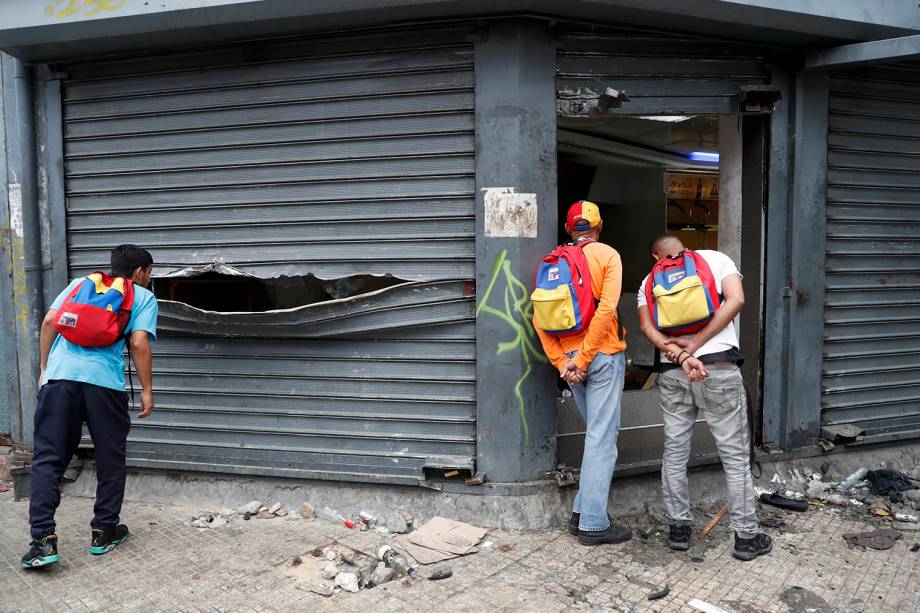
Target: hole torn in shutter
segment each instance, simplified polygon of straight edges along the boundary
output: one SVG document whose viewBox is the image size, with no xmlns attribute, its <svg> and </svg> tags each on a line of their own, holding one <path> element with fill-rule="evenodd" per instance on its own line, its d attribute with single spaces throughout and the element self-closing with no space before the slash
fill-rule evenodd
<svg viewBox="0 0 920 613">
<path fill-rule="evenodd" d="M 456 322 L 459 308 L 471 303 L 476 289 L 473 282 L 461 280 L 424 282 L 408 281 L 390 276 L 358 275 L 326 280 L 310 275 L 263 278 L 254 276 L 221 262 L 160 272 L 155 276 L 154 287 L 160 305 L 159 330 L 168 333 L 199 336 L 279 338 L 317 338 L 364 333 L 369 331 Z"/>
</svg>

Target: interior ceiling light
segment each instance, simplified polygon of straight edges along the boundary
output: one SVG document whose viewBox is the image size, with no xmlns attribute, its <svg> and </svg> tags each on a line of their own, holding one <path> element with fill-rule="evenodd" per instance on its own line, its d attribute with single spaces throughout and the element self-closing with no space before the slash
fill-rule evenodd
<svg viewBox="0 0 920 613">
<path fill-rule="evenodd" d="M 694 116 L 686 115 L 654 115 L 652 116 L 640 116 L 639 119 L 653 121 L 666 122 L 671 123 L 675 123 L 685 121 L 690 119 Z"/>
<path fill-rule="evenodd" d="M 720 156 L 718 152 L 693 151 L 688 154 L 688 158 L 692 161 L 700 162 L 719 163 Z"/>
</svg>

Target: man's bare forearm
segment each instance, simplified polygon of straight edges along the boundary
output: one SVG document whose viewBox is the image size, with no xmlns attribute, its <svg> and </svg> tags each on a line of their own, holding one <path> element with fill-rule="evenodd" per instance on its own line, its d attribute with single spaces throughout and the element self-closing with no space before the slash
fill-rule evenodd
<svg viewBox="0 0 920 613">
<path fill-rule="evenodd" d="M 658 350 L 667 353 L 679 354 L 682 348 L 675 344 L 673 338 L 666 335 L 657 329 L 652 322 L 650 314 L 647 307 L 644 306 L 639 308 L 640 330 L 643 334 L 653 345 Z"/>
<path fill-rule="evenodd" d="M 56 316 L 56 311 L 50 310 L 46 315 L 42 323 L 40 331 L 40 367 L 42 372 L 46 371 L 48 358 L 53 344 L 59 333 L 54 326 L 54 320 Z"/>
<path fill-rule="evenodd" d="M 149 342 L 146 338 L 142 341 L 138 341 L 132 338 L 131 343 L 131 354 L 135 365 L 138 378 L 144 391 L 153 391 L 152 374 L 152 352 Z"/>
</svg>

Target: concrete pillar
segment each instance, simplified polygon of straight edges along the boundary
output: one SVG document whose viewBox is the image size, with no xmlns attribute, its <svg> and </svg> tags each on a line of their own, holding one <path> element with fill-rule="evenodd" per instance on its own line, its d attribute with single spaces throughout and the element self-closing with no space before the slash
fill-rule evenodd
<svg viewBox="0 0 920 613">
<path fill-rule="evenodd" d="M 555 52 L 545 21 L 509 20 L 487 24 L 477 38 L 475 58 L 477 173 L 477 369 L 478 468 L 493 482 L 520 482 L 544 478 L 555 462 L 555 418 L 558 375 L 544 360 L 540 344 L 532 328 L 529 296 L 538 262 L 557 242 Z"/>
<path fill-rule="evenodd" d="M 10 275 L 9 282 L 13 326 L 7 329 L 2 344 L 15 343 L 15 361 L 4 364 L 5 369 L 15 363 L 18 377 L 18 401 L 10 409 L 10 426 L 14 441 L 31 446 L 33 426 L 32 422 L 39 370 L 39 354 L 38 331 L 43 315 L 43 294 L 40 221 L 37 206 L 36 157 L 31 76 L 24 62 L 4 54 L 0 54 L 0 68 L 3 74 L 2 84 L 5 163 L 0 181 L 4 189 L 6 218 L 9 224 L 8 237 L 9 268 L 2 273 Z"/>
<path fill-rule="evenodd" d="M 0 52 L 0 327 L 4 332 L 0 337 L 0 360 L 4 366 L 0 370 L 0 440 L 13 433 L 12 417 L 15 413 L 18 431 L 19 413 L 19 384 L 16 363 L 16 345 L 17 335 L 12 332 L 16 321 L 13 290 L 12 239 L 8 199 L 7 165 L 6 146 L 4 83 L 6 78 L 3 68 L 4 63 Z"/>
<path fill-rule="evenodd" d="M 787 418 L 781 446 L 785 449 L 810 445 L 820 431 L 824 334 L 825 266 L 827 218 L 826 214 L 829 82 L 829 75 L 819 72 L 803 71 L 797 74 L 796 83 L 793 180 L 789 228 L 789 284 L 784 292 L 789 298 L 787 385 Z"/>
<path fill-rule="evenodd" d="M 767 181 L 765 187 L 767 194 L 767 213 L 765 218 L 764 301 L 763 340 L 763 400 L 762 441 L 765 446 L 774 448 L 783 447 L 788 420 L 786 379 L 788 366 L 789 296 L 787 291 L 789 275 L 787 255 L 794 231 L 789 225 L 788 215 L 791 207 L 791 183 L 793 176 L 792 164 L 794 124 L 794 73 L 784 64 L 775 64 L 771 68 L 775 85 L 781 93 L 781 98 L 769 119 L 768 147 L 765 154 L 768 168 Z"/>
<path fill-rule="evenodd" d="M 791 449 L 811 444 L 820 431 L 822 361 L 823 355 L 826 227 L 827 156 L 829 76 L 818 71 L 800 71 L 796 74 L 784 69 L 776 74 L 784 97 L 771 119 L 769 194 L 767 217 L 764 352 L 763 381 L 764 405 L 763 442 L 774 449 Z"/>
<path fill-rule="evenodd" d="M 718 250 L 726 254 L 739 266 L 741 261 L 742 229 L 742 149 L 741 126 L 738 116 L 729 115 L 719 117 L 719 219 Z"/>
</svg>

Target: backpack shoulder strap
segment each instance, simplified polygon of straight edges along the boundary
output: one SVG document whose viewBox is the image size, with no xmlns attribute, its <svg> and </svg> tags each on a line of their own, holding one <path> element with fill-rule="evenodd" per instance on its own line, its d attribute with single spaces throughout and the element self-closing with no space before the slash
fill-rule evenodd
<svg viewBox="0 0 920 613">
<path fill-rule="evenodd" d="M 67 302 L 71 301 L 77 294 L 83 286 L 87 281 L 92 281 L 89 277 L 85 277 L 80 279 L 79 283 L 77 283 L 64 299 L 62 305 Z"/>
<path fill-rule="evenodd" d="M 133 310 L 135 296 L 134 283 L 129 279 L 125 278 L 124 292 L 124 296 L 121 309 L 129 312 Z"/>
<path fill-rule="evenodd" d="M 655 302 L 653 290 L 656 276 L 663 268 L 663 264 L 664 260 L 657 260 L 652 269 L 648 275 L 643 288 L 646 298 L 647 304 L 654 317 L 654 312 L 653 310 Z"/>
<path fill-rule="evenodd" d="M 705 258 L 701 254 L 689 249 L 683 251 L 684 258 L 691 258 L 698 271 L 704 271 L 709 277 L 713 277 L 711 268 Z"/>
<path fill-rule="evenodd" d="M 701 277 L 709 286 L 712 295 L 717 298 L 720 303 L 723 299 L 717 288 L 716 280 L 711 268 L 705 258 L 700 254 L 689 249 L 684 251 L 685 257 L 691 257 L 697 270 L 697 275 Z M 718 308 L 720 305 L 716 303 L 715 308 Z"/>
<path fill-rule="evenodd" d="M 582 238 L 572 240 L 565 244 L 565 246 L 577 246 L 583 249 L 586 245 L 598 242 L 597 240 L 591 238 L 585 237 L 580 237 Z"/>
</svg>

